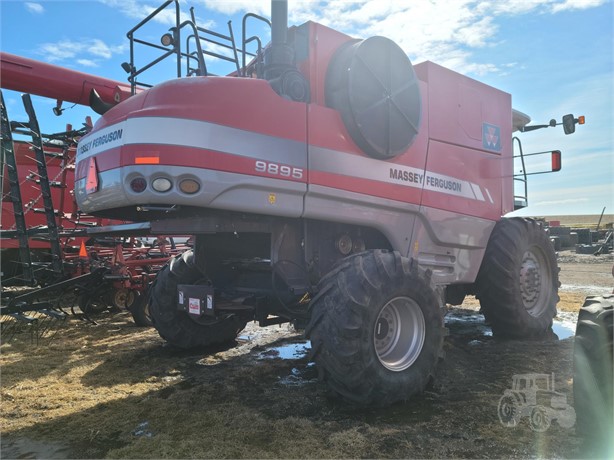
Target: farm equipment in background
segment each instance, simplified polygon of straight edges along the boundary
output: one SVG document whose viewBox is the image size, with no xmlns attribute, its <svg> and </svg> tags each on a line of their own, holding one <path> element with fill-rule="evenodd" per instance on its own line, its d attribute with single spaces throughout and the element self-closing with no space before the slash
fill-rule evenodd
<svg viewBox="0 0 614 460">
<path fill-rule="evenodd" d="M 153 86 L 115 105 L 107 105 L 92 130 L 78 143 L 75 188 L 79 208 L 93 215 L 135 221 L 129 226 L 109 226 L 99 231 L 124 235 L 132 229 L 158 234 L 194 234 L 194 248 L 176 257 L 159 271 L 151 290 L 150 314 L 158 333 L 173 346 L 188 348 L 233 340 L 249 320 L 257 320 L 261 326 L 290 322 L 305 328 L 320 375 L 336 393 L 357 403 L 382 405 L 406 399 L 426 388 L 442 351 L 444 332 L 441 310 L 445 303 L 459 305 L 467 294 L 476 294 L 495 335 L 519 338 L 540 336 L 550 331 L 558 299 L 558 271 L 555 254 L 543 227 L 535 220 L 501 216 L 527 205 L 525 155 L 518 139 L 520 173 L 514 173 L 513 131 L 531 131 L 530 117 L 512 109 L 511 95 L 430 62 L 412 65 L 404 51 L 383 36 L 358 40 L 314 22 L 287 28 L 287 1 L 272 0 L 272 21 L 260 18 L 271 30 L 271 42 L 263 48 L 257 36 L 246 37 L 244 17 L 242 39 L 237 46 L 230 22 L 228 36 L 198 27 L 193 8 L 190 19 L 180 22 L 179 1 L 169 0 L 129 31 L 131 61 L 122 64 L 134 89 L 148 70 L 174 58 L 177 78 Z M 177 21 L 157 44 L 136 35 L 169 7 Z M 227 77 L 210 75 L 205 59 L 223 57 L 235 68 Z M 149 62 L 136 63 L 136 46 L 161 53 Z M 561 168 L 561 151 L 552 151 L 552 172 Z M 580 120 L 568 114 L 563 121 L 567 133 Z M 514 194 L 517 178 L 525 184 L 523 194 Z"/>
<path fill-rule="evenodd" d="M 74 198 L 74 166 L 77 140 L 91 128 L 91 121 L 87 119 L 83 128 L 75 130 L 68 124 L 65 133 L 42 134 L 29 93 L 22 96 L 28 120 L 23 122 L 10 121 L 3 96 L 1 101 L 2 143 L 2 229 L 1 233 L 2 303 L 0 307 L 4 341 L 25 326 L 37 337 L 51 330 L 50 324 L 64 321 L 68 312 L 77 313 L 89 320 L 102 310 L 124 308 L 130 309 L 137 325 L 151 325 L 142 299 L 156 271 L 173 256 L 186 250 L 187 246 L 161 236 L 147 239 L 129 237 L 109 238 L 88 234 L 88 229 L 120 222 L 88 216 L 77 208 Z M 3 53 L 0 58 L 3 75 L 2 86 L 11 89 L 29 88 L 32 92 L 59 99 L 54 112 L 60 111 L 62 100 L 78 103 L 89 103 L 89 92 L 86 99 L 77 92 L 89 87 L 94 82 L 107 99 L 115 82 Z M 39 80 L 34 77 L 41 71 L 45 77 Z M 10 286 L 24 286 L 30 289 L 11 289 Z"/>
</svg>

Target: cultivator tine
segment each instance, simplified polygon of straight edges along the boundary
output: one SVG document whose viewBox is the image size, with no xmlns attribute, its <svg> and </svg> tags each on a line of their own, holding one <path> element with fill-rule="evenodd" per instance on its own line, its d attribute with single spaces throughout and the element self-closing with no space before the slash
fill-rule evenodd
<svg viewBox="0 0 614 460">
<path fill-rule="evenodd" d="M 14 319 L 7 324 L 6 326 L 4 321 L 3 326 L 2 343 L 10 342 L 15 337 L 17 333 L 21 332 L 27 327 L 30 337 L 30 343 L 34 343 L 34 337 L 37 337 L 37 345 L 38 343 L 38 338 L 35 333 L 38 325 L 38 319 L 33 316 L 27 315 L 23 313 L 10 313 L 4 316 Z M 8 332 L 8 340 L 6 340 L 6 335 Z"/>
<path fill-rule="evenodd" d="M 2 334 L 3 344 L 13 340 L 17 334 L 27 330 L 29 333 L 30 343 L 34 343 L 38 346 L 40 342 L 46 335 L 49 342 L 53 340 L 61 327 L 66 321 L 67 315 L 50 309 L 41 309 L 30 314 L 20 313 L 11 313 L 2 316 L 8 319 L 2 322 Z"/>
<path fill-rule="evenodd" d="M 49 309 L 44 309 L 39 311 L 42 319 L 39 325 L 38 337 L 41 338 L 48 332 L 53 331 L 47 338 L 49 343 L 53 340 L 59 331 L 66 323 L 67 316 L 65 313 L 56 311 Z"/>
</svg>

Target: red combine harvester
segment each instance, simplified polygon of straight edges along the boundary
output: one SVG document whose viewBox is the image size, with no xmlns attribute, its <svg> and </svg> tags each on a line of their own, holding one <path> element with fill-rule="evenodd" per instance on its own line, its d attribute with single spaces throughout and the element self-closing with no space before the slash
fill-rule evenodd
<svg viewBox="0 0 614 460">
<path fill-rule="evenodd" d="M 89 216 L 78 210 L 74 198 L 74 166 L 77 140 L 92 128 L 89 119 L 84 128 L 75 131 L 69 124 L 63 133 L 41 134 L 30 97 L 28 93 L 22 97 L 29 120 L 25 122 L 10 122 L 2 99 L 2 241 L 2 287 L 14 285 L 42 286 L 26 293 L 20 291 L 4 292 L 2 312 L 33 323 L 37 320 L 22 313 L 29 311 L 42 311 L 60 318 L 54 308 L 53 298 L 62 297 L 63 307 L 67 304 L 66 292 L 75 294 L 74 301 L 86 315 L 108 307 L 132 307 L 139 296 L 147 287 L 156 270 L 182 248 L 171 247 L 163 237 L 155 239 L 155 247 L 146 246 L 131 238 L 114 239 L 93 238 L 86 233 L 88 228 L 122 222 Z M 117 103 L 131 95 L 130 88 L 117 82 L 0 52 L 3 88 L 33 93 L 59 100 L 53 112 L 61 113 L 63 101 L 79 104 L 90 104 L 90 95 L 98 103 L 106 104 Z M 143 311 L 132 311 L 138 323 L 146 324 L 147 320 Z"/>
<path fill-rule="evenodd" d="M 197 26 L 193 9 L 190 20 L 180 21 L 179 2 L 168 0 L 129 32 L 131 61 L 121 65 L 128 73 L 133 96 L 116 104 L 102 104 L 93 93 L 92 104 L 102 115 L 90 132 L 78 141 L 75 195 L 80 210 L 99 217 L 125 219 L 136 223 L 88 230 L 90 234 L 135 234 L 194 235 L 194 247 L 171 260 L 158 274 L 150 290 L 149 310 L 159 335 L 175 346 L 186 348 L 233 340 L 249 320 L 264 326 L 288 322 L 304 327 L 321 377 L 339 395 L 362 404 L 389 404 L 424 390 L 442 353 L 444 332 L 442 308 L 446 303 L 459 305 L 467 294 L 476 294 L 495 335 L 520 338 L 544 335 L 551 327 L 558 299 L 558 271 L 555 254 L 544 229 L 534 220 L 501 217 L 527 204 L 525 167 L 519 177 L 514 172 L 513 133 L 557 124 L 529 126 L 530 118 L 512 109 L 511 95 L 428 61 L 415 66 L 393 41 L 379 36 L 360 41 L 314 22 L 287 28 L 287 1 L 272 0 L 272 21 L 252 14 L 244 16 L 242 41 L 237 47 L 230 23 L 228 36 Z M 177 22 L 156 44 L 139 37 L 143 26 L 171 7 Z M 176 59 L 177 78 L 154 86 L 142 83 L 146 72 L 167 59 Z M 260 38 L 245 33 L 247 21 L 259 21 L 271 27 L 271 42 L 262 48 Z M 230 61 L 234 70 L 229 76 L 210 75 L 206 60 L 210 57 Z M 136 63 L 135 49 L 145 46 L 161 53 L 149 63 Z M 578 120 L 569 114 L 562 119 L 566 133 L 573 131 Z M 560 151 L 553 151 L 552 170 L 560 169 Z M 524 186 L 524 193 L 514 194 L 515 181 Z M 518 139 L 519 162 L 525 159 Z M 137 84 L 150 87 L 136 94 Z"/>
</svg>

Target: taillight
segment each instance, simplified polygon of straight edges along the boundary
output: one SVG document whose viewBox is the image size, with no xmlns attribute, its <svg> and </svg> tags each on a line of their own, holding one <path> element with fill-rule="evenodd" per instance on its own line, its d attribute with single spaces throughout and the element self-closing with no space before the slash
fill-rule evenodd
<svg viewBox="0 0 614 460">
<path fill-rule="evenodd" d="M 192 194 L 197 193 L 200 189 L 200 185 L 196 180 L 192 179 L 183 179 L 179 184 L 179 189 L 184 193 L 188 194 Z"/>
<path fill-rule="evenodd" d="M 562 166 L 561 152 L 558 150 L 556 150 L 551 152 L 552 170 L 552 172 L 556 172 L 561 170 Z"/>
<path fill-rule="evenodd" d="M 138 177 L 133 179 L 130 183 L 130 187 L 134 192 L 139 193 L 140 193 L 146 190 L 147 184 L 146 180 L 142 177 Z"/>
<path fill-rule="evenodd" d="M 87 172 L 86 179 L 86 184 L 85 191 L 86 189 L 86 194 L 90 194 L 98 191 L 99 187 L 97 167 L 95 157 L 89 157 L 88 162 Z"/>
<path fill-rule="evenodd" d="M 161 177 L 157 178 L 152 181 L 152 187 L 155 191 L 160 192 L 165 192 L 169 191 L 172 187 L 172 183 L 169 179 Z"/>
</svg>

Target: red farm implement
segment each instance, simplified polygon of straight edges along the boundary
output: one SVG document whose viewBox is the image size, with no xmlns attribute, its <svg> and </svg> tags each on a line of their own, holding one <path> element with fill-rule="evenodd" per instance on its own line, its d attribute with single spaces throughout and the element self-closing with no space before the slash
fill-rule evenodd
<svg viewBox="0 0 614 460">
<path fill-rule="evenodd" d="M 38 337 L 48 330 L 50 323 L 64 320 L 68 312 L 77 313 L 89 321 L 95 313 L 124 307 L 131 311 L 138 325 L 149 325 L 146 310 L 146 291 L 155 273 L 172 256 L 186 249 L 185 245 L 175 245 L 174 241 L 163 237 L 143 238 L 115 236 L 111 239 L 96 233 L 97 227 L 120 222 L 86 215 L 77 208 L 73 193 L 76 145 L 79 139 L 92 128 L 89 120 L 77 131 L 68 124 L 64 133 L 42 134 L 29 93 L 22 97 L 28 121 L 10 121 L 2 96 L 1 118 L 2 126 L 2 218 L 1 223 L 2 313 L 4 341 L 26 324 Z M 75 89 L 90 85 L 99 89 L 104 98 L 117 101 L 123 94 L 113 82 L 2 53 L 3 88 L 23 90 L 58 99 L 56 110 L 60 110 L 62 100 L 77 103 L 87 103 Z M 24 69 L 47 76 L 43 83 L 24 74 Z M 58 85 L 55 89 L 49 84 L 54 81 Z"/>
</svg>

